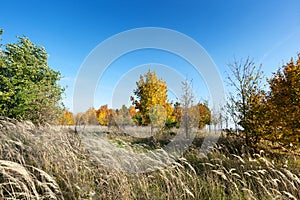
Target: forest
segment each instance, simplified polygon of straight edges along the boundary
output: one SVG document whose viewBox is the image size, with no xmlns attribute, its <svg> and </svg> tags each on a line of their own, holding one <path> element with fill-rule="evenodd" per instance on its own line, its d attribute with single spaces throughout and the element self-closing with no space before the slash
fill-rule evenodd
<svg viewBox="0 0 300 200">
<path fill-rule="evenodd" d="M 59 84 L 62 74 L 48 66 L 48 55 L 45 48 L 33 43 L 28 37 L 19 37 L 16 43 L 0 44 L 0 199 L 7 199 L 300 199 L 300 156 L 299 152 L 300 136 L 300 55 L 294 55 L 270 77 L 266 78 L 261 65 L 257 65 L 251 58 L 235 59 L 228 65 L 227 82 L 230 88 L 225 105 L 217 110 L 210 108 L 208 102 L 197 100 L 193 92 L 192 81 L 187 79 L 181 83 L 182 94 L 176 102 L 168 101 L 168 86 L 164 79 L 151 70 L 137 78 L 136 87 L 130 99 L 131 105 L 124 105 L 120 108 L 111 108 L 107 105 L 102 105 L 97 109 L 92 107 L 83 113 L 73 113 L 62 105 L 64 90 Z M 211 146 L 205 155 L 201 155 L 207 134 L 217 138 L 217 142 Z M 165 147 L 174 143 L 179 137 L 181 141 L 190 141 L 187 147 L 181 143 L 171 146 L 181 153 L 169 155 Z M 145 129 L 147 137 L 139 137 Z M 155 166 L 156 161 L 163 165 Z M 116 153 L 122 154 L 119 158 Z"/>
</svg>

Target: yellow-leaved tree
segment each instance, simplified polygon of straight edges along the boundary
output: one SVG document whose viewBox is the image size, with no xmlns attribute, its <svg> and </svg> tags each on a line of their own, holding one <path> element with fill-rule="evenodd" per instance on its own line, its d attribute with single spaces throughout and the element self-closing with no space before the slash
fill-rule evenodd
<svg viewBox="0 0 300 200">
<path fill-rule="evenodd" d="M 296 62 L 293 61 L 293 59 L 286 65 L 277 71 L 269 81 L 270 87 L 270 92 L 267 98 L 267 113 L 266 113 L 268 117 L 267 121 L 268 129 L 268 134 L 264 136 L 273 141 L 281 143 L 281 144 L 290 146 L 290 144 L 299 144 L 300 136 L 300 122 L 299 118 L 300 112 L 300 53 Z"/>
<path fill-rule="evenodd" d="M 61 125 L 74 125 L 74 117 L 73 113 L 67 110 L 64 110 L 61 116 L 58 120 L 58 124 Z"/>
<path fill-rule="evenodd" d="M 131 98 L 133 104 L 138 111 L 138 115 L 141 116 L 141 125 L 147 125 L 151 123 L 155 125 L 160 124 L 169 116 L 166 115 L 170 113 L 169 105 L 167 101 L 167 84 L 163 80 L 158 78 L 155 72 L 149 71 L 145 74 L 140 76 L 140 80 L 136 83 L 137 87 L 134 91 L 136 98 L 132 97 Z M 151 121 L 152 118 L 152 123 Z"/>
<path fill-rule="evenodd" d="M 100 125 L 107 126 L 111 125 L 114 121 L 114 111 L 111 109 L 109 109 L 107 104 L 105 105 L 100 106 L 100 107 L 96 112 L 97 118 Z"/>
</svg>

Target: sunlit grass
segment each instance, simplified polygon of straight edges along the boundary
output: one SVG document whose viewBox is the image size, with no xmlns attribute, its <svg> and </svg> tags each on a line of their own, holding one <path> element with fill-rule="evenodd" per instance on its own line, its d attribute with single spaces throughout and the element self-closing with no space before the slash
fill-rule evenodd
<svg viewBox="0 0 300 200">
<path fill-rule="evenodd" d="M 174 163 L 162 168 L 152 171 L 129 174 L 101 164 L 96 156 L 83 143 L 82 135 L 76 135 L 72 129 L 48 126 L 37 128 L 28 122 L 20 123 L 14 121 L 0 120 L 0 199 L 300 199 L 298 188 L 300 188 L 299 163 L 299 156 L 291 152 L 283 154 L 270 149 L 268 145 L 263 144 L 255 149 L 246 147 L 243 142 L 235 138 L 221 138 L 211 153 L 204 157 L 199 155 L 199 146 L 203 139 L 203 135 L 198 135 L 190 149 Z M 144 143 L 125 136 L 120 137 L 114 136 L 109 139 L 116 148 L 137 153 L 143 153 L 151 150 L 148 143 Z M 105 150 L 105 144 L 101 143 L 101 139 L 95 136 L 85 141 L 91 141 L 95 145 L 103 144 L 102 153 L 109 154 L 111 150 Z M 109 157 L 114 155 L 104 155 Z M 88 137 L 87 133 L 84 137 Z"/>
</svg>

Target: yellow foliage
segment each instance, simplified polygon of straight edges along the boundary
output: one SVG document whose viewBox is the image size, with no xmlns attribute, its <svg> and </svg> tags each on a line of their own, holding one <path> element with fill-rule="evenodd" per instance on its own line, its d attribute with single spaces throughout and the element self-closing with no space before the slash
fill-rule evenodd
<svg viewBox="0 0 300 200">
<path fill-rule="evenodd" d="M 74 118 L 73 113 L 69 112 L 68 110 L 64 110 L 61 117 L 59 118 L 58 123 L 60 125 L 74 125 Z"/>
<path fill-rule="evenodd" d="M 142 116 L 143 120 L 143 124 L 147 124 L 146 125 L 150 123 L 150 119 L 149 114 L 151 109 L 153 109 L 157 106 L 160 106 L 164 108 L 169 115 L 170 113 L 169 111 L 168 113 L 167 92 L 167 87 L 166 82 L 165 82 L 157 77 L 156 73 L 149 70 L 146 74 L 140 76 L 140 80 L 136 83 L 137 85 L 137 89 L 133 93 L 137 96 L 137 100 L 132 97 L 131 98 L 132 101 L 135 106 L 139 111 L 139 112 Z M 155 119 L 153 118 L 153 114 L 152 113 L 152 118 Z"/>
<path fill-rule="evenodd" d="M 113 116 L 114 112 L 113 110 L 108 108 L 108 105 L 103 105 L 95 112 L 97 113 L 97 117 L 98 121 L 100 124 L 100 125 L 107 126 L 113 121 Z"/>
<path fill-rule="evenodd" d="M 266 136 L 274 141 L 278 141 L 286 145 L 295 144 L 299 144 L 300 134 L 300 122 L 299 118 L 300 112 L 300 56 L 299 54 L 297 62 L 294 62 L 293 59 L 286 65 L 273 76 L 269 81 L 271 91 L 268 97 L 267 102 L 267 115 L 268 117 L 266 121 L 268 129 L 271 130 Z"/>
</svg>

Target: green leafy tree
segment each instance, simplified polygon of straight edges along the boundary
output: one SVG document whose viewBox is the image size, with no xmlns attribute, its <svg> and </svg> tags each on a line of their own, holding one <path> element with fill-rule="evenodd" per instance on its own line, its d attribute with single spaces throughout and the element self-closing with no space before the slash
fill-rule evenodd
<svg viewBox="0 0 300 200">
<path fill-rule="evenodd" d="M 60 103 L 62 98 L 63 88 L 58 83 L 61 77 L 60 73 L 55 71 L 48 66 L 48 55 L 44 48 L 33 43 L 27 37 L 19 37 L 17 43 L 7 44 L 5 45 L 0 54 L 0 115 L 21 120 L 30 120 L 37 124 L 50 123 L 55 123 L 61 111 L 61 107 Z"/>
</svg>

